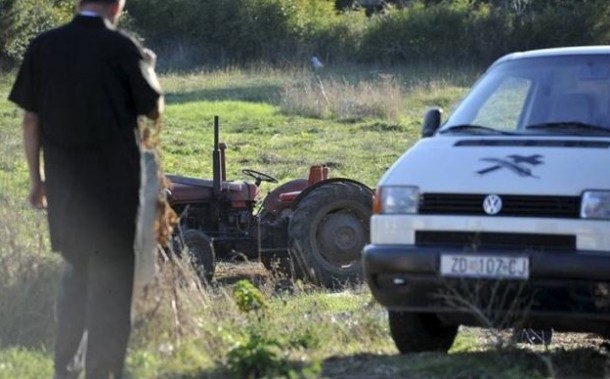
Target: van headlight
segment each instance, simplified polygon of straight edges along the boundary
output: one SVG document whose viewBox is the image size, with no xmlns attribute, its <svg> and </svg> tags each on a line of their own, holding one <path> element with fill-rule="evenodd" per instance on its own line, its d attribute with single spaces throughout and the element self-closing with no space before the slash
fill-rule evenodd
<svg viewBox="0 0 610 379">
<path fill-rule="evenodd" d="M 590 219 L 610 219 L 610 191 L 585 191 L 582 196 L 581 208 L 580 213 L 581 218 Z"/>
<path fill-rule="evenodd" d="M 415 186 L 383 186 L 377 188 L 374 206 L 374 213 L 387 214 L 413 214 L 418 212 L 420 195 L 419 188 Z"/>
</svg>

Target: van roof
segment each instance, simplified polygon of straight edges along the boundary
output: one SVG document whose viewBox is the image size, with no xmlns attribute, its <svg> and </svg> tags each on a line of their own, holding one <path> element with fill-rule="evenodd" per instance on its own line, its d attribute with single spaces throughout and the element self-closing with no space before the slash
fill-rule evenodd
<svg viewBox="0 0 610 379">
<path fill-rule="evenodd" d="M 597 46 L 587 46 L 567 47 L 533 50 L 522 52 L 517 52 L 508 54 L 498 59 L 492 66 L 509 60 L 522 59 L 546 57 L 557 56 L 580 55 L 610 55 L 610 45 L 601 45 Z"/>
</svg>

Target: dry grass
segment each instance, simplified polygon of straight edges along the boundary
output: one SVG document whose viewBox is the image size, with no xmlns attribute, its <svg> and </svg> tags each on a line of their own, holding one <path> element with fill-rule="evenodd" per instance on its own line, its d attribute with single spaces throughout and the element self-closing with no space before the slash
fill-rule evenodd
<svg viewBox="0 0 610 379">
<path fill-rule="evenodd" d="M 136 359 L 143 351 L 154 356 L 153 362 L 158 363 L 176 356 L 186 346 L 196 341 L 196 348 L 208 353 L 204 354 L 197 353 L 198 358 L 189 363 L 195 371 L 220 362 L 227 347 L 221 335 L 214 333 L 214 329 L 207 327 L 212 323 L 227 317 L 231 310 L 229 296 L 222 291 L 217 294 L 204 289 L 191 265 L 170 253 L 160 259 L 159 272 L 153 282 L 135 293 L 135 319 L 131 342 L 134 353 L 132 359 Z M 158 372 L 161 367 L 153 369 Z"/>
<path fill-rule="evenodd" d="M 60 258 L 49 253 L 48 241 L 46 237 L 46 221 L 43 215 L 12 203 L 7 199 L 0 199 L 0 247 L 0 321 L 0 345 L 13 346 L 39 347 L 50 343 L 53 339 L 53 322 L 54 304 L 57 291 L 60 267 Z"/>
<path fill-rule="evenodd" d="M 391 75 L 379 75 L 378 79 L 361 81 L 354 83 L 344 79 L 323 78 L 317 75 L 304 76 L 288 82 L 283 86 L 280 96 L 280 108 L 283 113 L 293 115 L 323 119 L 352 120 L 358 120 L 374 118 L 397 120 L 402 113 L 404 93 L 397 80 Z"/>
<path fill-rule="evenodd" d="M 480 325 L 487 329 L 492 341 L 492 346 L 497 349 L 515 346 L 515 341 L 506 337 L 505 329 L 522 324 L 524 315 L 531 307 L 531 299 L 524 294 L 525 283 L 512 283 L 508 282 L 465 279 L 457 279 L 448 281 L 441 281 L 442 289 L 434 296 L 442 305 L 458 311 L 472 314 Z"/>
</svg>

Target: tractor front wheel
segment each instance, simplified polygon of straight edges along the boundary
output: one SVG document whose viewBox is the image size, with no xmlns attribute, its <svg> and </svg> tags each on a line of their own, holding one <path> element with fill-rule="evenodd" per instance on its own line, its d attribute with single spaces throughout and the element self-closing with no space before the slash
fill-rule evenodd
<svg viewBox="0 0 610 379">
<path fill-rule="evenodd" d="M 296 276 L 329 288 L 339 287 L 348 283 L 360 282 L 362 278 L 361 251 L 369 239 L 369 226 L 372 202 L 372 192 L 364 186 L 351 182 L 337 182 L 325 183 L 314 189 L 300 201 L 290 219 L 288 228 L 289 250 Z"/>
<path fill-rule="evenodd" d="M 188 255 L 189 260 L 197 273 L 197 274 L 204 284 L 210 283 L 214 274 L 216 261 L 213 246 L 208 236 L 200 230 L 192 229 L 187 229 L 182 233 L 183 248 Z"/>
</svg>

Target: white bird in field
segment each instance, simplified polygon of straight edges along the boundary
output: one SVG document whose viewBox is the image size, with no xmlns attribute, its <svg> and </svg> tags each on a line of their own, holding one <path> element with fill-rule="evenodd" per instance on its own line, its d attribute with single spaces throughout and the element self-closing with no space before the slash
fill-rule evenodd
<svg viewBox="0 0 610 379">
<path fill-rule="evenodd" d="M 323 63 L 320 61 L 318 57 L 314 55 L 311 59 L 311 65 L 314 70 L 318 70 L 324 67 Z"/>
</svg>

